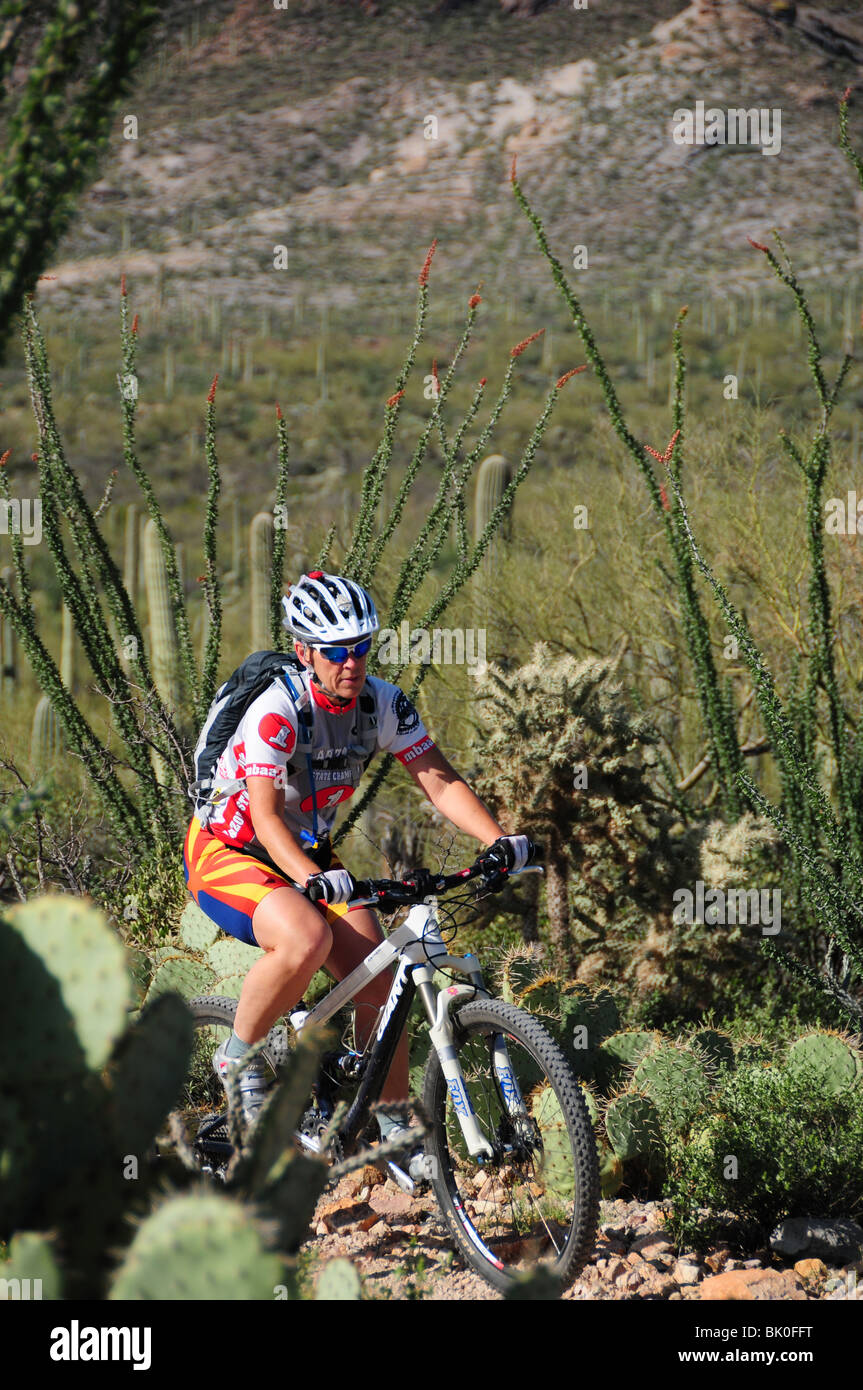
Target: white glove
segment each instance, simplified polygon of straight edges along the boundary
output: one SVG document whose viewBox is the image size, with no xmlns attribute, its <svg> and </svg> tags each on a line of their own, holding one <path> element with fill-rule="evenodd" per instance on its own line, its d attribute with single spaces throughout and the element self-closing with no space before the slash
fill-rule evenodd
<svg viewBox="0 0 863 1390">
<path fill-rule="evenodd" d="M 308 895 L 314 899 L 323 898 L 328 905 L 349 902 L 356 894 L 356 883 L 350 872 L 345 869 L 336 869 L 310 876 L 305 885 Z"/>
<path fill-rule="evenodd" d="M 528 862 L 532 849 L 532 843 L 529 837 L 524 835 L 506 837 L 505 842 L 511 847 L 513 856 L 512 871 L 516 872 L 522 869 Z"/>
</svg>

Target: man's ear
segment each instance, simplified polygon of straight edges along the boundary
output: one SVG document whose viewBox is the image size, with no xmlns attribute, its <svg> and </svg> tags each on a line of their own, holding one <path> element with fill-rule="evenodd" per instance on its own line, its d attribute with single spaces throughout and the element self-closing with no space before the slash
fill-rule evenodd
<svg viewBox="0 0 863 1390">
<path fill-rule="evenodd" d="M 304 667 L 309 668 L 310 664 L 308 656 L 307 650 L 301 642 L 295 639 L 294 644 L 294 651 L 300 661 Z"/>
</svg>

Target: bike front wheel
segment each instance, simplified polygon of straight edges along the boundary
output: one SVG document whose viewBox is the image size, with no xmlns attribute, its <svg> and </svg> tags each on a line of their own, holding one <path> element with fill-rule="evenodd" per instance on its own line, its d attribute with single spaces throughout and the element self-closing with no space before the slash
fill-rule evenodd
<svg viewBox="0 0 863 1390">
<path fill-rule="evenodd" d="M 478 1159 L 469 1153 L 455 1107 L 464 1103 L 457 1090 L 455 1103 L 435 1052 L 431 1052 L 425 1073 L 423 1099 L 430 1127 L 426 1147 L 428 1175 L 441 1211 L 464 1260 L 503 1293 L 512 1288 L 519 1275 L 544 1265 L 559 1293 L 569 1286 L 586 1261 L 595 1241 L 599 1214 L 600 1180 L 595 1135 L 581 1090 L 561 1050 L 536 1018 L 503 1001 L 483 998 L 460 1007 L 453 1016 L 454 1041 L 470 1104 L 481 1130 L 493 1150 L 493 1158 Z"/>
</svg>

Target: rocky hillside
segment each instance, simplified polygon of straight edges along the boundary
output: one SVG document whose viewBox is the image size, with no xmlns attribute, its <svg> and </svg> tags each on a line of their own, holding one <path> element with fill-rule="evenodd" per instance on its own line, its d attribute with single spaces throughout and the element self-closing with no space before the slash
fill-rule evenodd
<svg viewBox="0 0 863 1390">
<path fill-rule="evenodd" d="M 487 296 L 551 299 L 554 292 L 508 184 L 513 154 L 524 189 L 546 222 L 551 244 L 568 263 L 575 245 L 586 246 L 592 284 L 626 281 L 665 285 L 676 293 L 721 292 L 765 276 L 762 261 L 746 244 L 747 235 L 763 240 L 775 225 L 787 236 L 799 268 L 840 280 L 863 258 L 863 200 L 836 142 L 836 96 L 862 74 L 863 17 L 848 6 L 701 0 L 681 10 L 679 0 L 589 0 L 584 10 L 558 2 L 527 18 L 503 12 L 497 0 L 426 10 L 404 0 L 370 6 L 330 0 L 291 0 L 289 10 L 238 0 L 219 9 L 176 5 L 127 108 L 138 117 L 138 140 L 124 139 L 119 119 L 109 152 L 39 296 L 44 302 L 96 312 L 113 293 L 121 266 L 139 293 L 150 282 L 176 280 L 172 295 L 207 296 L 240 306 L 304 302 L 356 308 L 384 323 L 394 284 L 412 279 L 433 236 L 439 236 L 438 282 L 459 300 L 483 279 Z M 705 107 L 765 108 L 781 141 L 771 157 L 758 147 L 674 143 L 675 111 Z M 863 85 L 851 126 L 863 148 Z M 272 268 L 277 244 L 288 249 L 288 271 Z"/>
</svg>

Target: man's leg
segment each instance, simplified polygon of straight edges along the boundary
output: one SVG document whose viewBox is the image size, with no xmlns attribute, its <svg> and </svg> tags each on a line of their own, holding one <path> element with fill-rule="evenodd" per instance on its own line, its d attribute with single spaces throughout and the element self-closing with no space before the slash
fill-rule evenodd
<svg viewBox="0 0 863 1390">
<path fill-rule="evenodd" d="M 330 910 L 329 919 L 332 936 L 332 950 L 324 963 L 327 970 L 338 980 L 342 980 L 384 939 L 375 914 L 368 909 L 355 909 L 339 915 Z M 385 1003 L 392 985 L 393 971 L 389 969 L 384 971 L 356 995 L 356 1026 L 358 1047 L 364 1047 L 369 1038 L 379 1010 Z M 406 1029 L 399 1040 L 380 1100 L 405 1103 L 408 1097 L 408 1039 Z"/>
<path fill-rule="evenodd" d="M 253 916 L 253 929 L 256 940 L 266 953 L 250 969 L 243 983 L 234 1026 L 237 1037 L 250 1044 L 263 1039 L 275 1021 L 298 1002 L 315 972 L 324 964 L 332 950 L 333 934 L 323 915 L 293 888 L 274 888 L 258 903 Z"/>
</svg>

